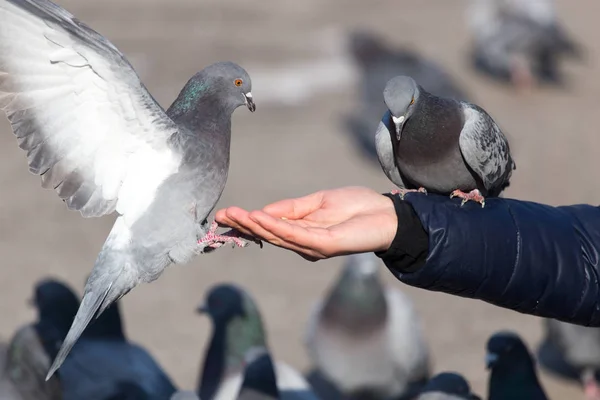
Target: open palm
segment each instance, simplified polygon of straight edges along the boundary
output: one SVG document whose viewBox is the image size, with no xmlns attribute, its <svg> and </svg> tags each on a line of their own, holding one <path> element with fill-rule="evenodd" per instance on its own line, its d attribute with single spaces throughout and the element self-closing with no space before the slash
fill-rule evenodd
<svg viewBox="0 0 600 400">
<path fill-rule="evenodd" d="M 216 219 L 220 224 L 232 227 L 248 235 L 254 236 L 278 246 L 292 250 L 307 259 L 315 261 L 320 259 L 353 253 L 387 250 L 396 234 L 397 220 L 392 201 L 386 197 L 370 189 L 359 187 L 348 187 L 317 192 L 301 198 L 283 200 L 266 206 L 262 210 L 249 212 L 237 207 L 232 207 L 217 211 Z"/>
</svg>

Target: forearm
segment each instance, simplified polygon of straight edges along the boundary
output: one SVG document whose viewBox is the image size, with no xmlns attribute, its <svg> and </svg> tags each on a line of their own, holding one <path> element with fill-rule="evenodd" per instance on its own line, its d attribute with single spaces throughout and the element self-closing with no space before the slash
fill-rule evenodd
<svg viewBox="0 0 600 400">
<path fill-rule="evenodd" d="M 396 209 L 408 219 L 410 225 L 403 227 L 400 217 L 398 234 L 389 251 L 379 255 L 400 280 L 412 286 L 483 300 L 499 306 L 530 314 L 563 320 L 584 325 L 600 326 L 600 285 L 598 281 L 598 255 L 600 251 L 600 209 L 590 206 L 552 207 L 534 203 L 503 199 L 488 199 L 483 210 L 478 204 L 468 204 L 461 208 L 459 202 L 435 195 L 409 195 L 405 199 L 414 209 L 396 201 Z M 415 215 L 421 223 L 421 228 L 416 222 Z M 405 216 L 413 211 L 412 218 Z"/>
</svg>

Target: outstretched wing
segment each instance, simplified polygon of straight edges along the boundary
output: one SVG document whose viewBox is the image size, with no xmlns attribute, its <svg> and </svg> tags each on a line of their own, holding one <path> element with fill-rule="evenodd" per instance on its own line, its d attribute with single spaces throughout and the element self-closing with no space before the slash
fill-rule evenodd
<svg viewBox="0 0 600 400">
<path fill-rule="evenodd" d="M 125 57 L 105 38 L 79 21 L 67 11 L 48 0 L 0 0 L 0 107 L 5 111 L 21 148 L 26 150 L 30 172 L 42 176 L 42 187 L 55 189 L 70 209 L 77 210 L 87 217 L 106 215 L 116 210 L 131 223 L 148 207 L 158 186 L 179 168 L 180 156 L 169 147 L 169 138 L 178 131 L 176 125 L 150 95 Z"/>
<path fill-rule="evenodd" d="M 508 141 L 493 119 L 482 109 L 475 105 L 462 102 L 462 106 L 464 117 L 464 124 L 459 139 L 459 146 L 464 159 L 468 165 L 481 179 L 486 189 L 494 193 L 507 186 L 515 164 L 511 156 Z"/>
</svg>

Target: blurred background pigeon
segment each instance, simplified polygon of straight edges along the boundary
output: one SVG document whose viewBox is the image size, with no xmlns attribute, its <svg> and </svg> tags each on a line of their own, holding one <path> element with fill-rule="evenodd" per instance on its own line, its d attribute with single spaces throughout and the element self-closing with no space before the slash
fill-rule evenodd
<svg viewBox="0 0 600 400">
<path fill-rule="evenodd" d="M 52 377 L 48 382 L 44 379 L 52 361 L 46 352 L 34 326 L 26 325 L 17 331 L 9 343 L 0 344 L 0 369 L 1 373 L 0 382 L 0 399 L 7 400 L 63 400 L 62 389 L 58 377 Z"/>
<path fill-rule="evenodd" d="M 237 400 L 278 400 L 282 398 L 279 390 L 277 384 L 273 362 L 271 357 L 266 348 L 251 348 L 246 352 L 245 359 L 246 366 L 244 372 L 243 381 Z"/>
<path fill-rule="evenodd" d="M 433 61 L 425 58 L 413 49 L 406 48 L 394 48 L 376 33 L 364 30 L 355 30 L 349 36 L 347 47 L 352 60 L 360 73 L 359 89 L 358 96 L 360 103 L 354 112 L 343 117 L 343 125 L 362 154 L 377 162 L 377 155 L 375 147 L 375 130 L 386 108 L 381 95 L 388 80 L 399 75 L 407 75 L 412 77 L 416 80 L 427 90 L 433 94 L 458 100 L 468 100 L 467 95 L 459 87 L 454 78 L 440 66 Z"/>
<path fill-rule="evenodd" d="M 119 305 L 116 301 L 106 312 L 90 323 L 66 360 L 59 374 L 62 387 L 64 400 L 104 400 L 112 398 L 121 398 L 126 399 L 144 392 L 144 399 L 153 400 L 168 399 L 176 390 L 170 379 L 146 350 L 128 341 L 125 335 L 119 309 Z M 34 299 L 38 314 L 36 329 L 50 357 L 54 357 L 70 327 L 79 306 L 79 300 L 73 291 L 61 281 L 47 279 L 38 283 L 35 289 Z"/>
<path fill-rule="evenodd" d="M 583 385 L 586 400 L 600 400 L 600 387 L 598 381 L 600 374 L 600 328 L 591 328 L 567 323 L 552 319 L 544 319 L 545 337 L 537 351 L 537 358 L 542 368 L 562 378 L 575 381 Z"/>
<path fill-rule="evenodd" d="M 267 349 L 266 335 L 259 310 L 256 304 L 249 294 L 240 287 L 229 284 L 222 284 L 213 287 L 207 294 L 205 304 L 197 308 L 199 312 L 208 314 L 213 324 L 213 334 L 205 356 L 201 377 L 199 378 L 198 392 L 202 400 L 236 400 L 243 382 L 245 362 L 248 351 L 258 348 Z M 310 387 L 301 374 L 288 365 L 282 362 L 275 362 L 275 374 L 277 381 L 277 386 L 281 394 L 287 393 L 294 398 L 310 400 L 316 399 Z"/>
<path fill-rule="evenodd" d="M 385 288 L 378 275 L 382 263 L 373 253 L 346 256 L 346 263 L 340 275 L 331 287 L 325 298 L 315 306 L 307 328 L 306 339 L 307 349 L 315 369 L 307 377 L 321 399 L 391 399 L 412 398 L 429 379 L 430 365 L 428 345 L 423 335 L 421 323 L 410 299 L 396 287 Z"/>
<path fill-rule="evenodd" d="M 463 376 L 457 373 L 451 372 L 443 372 L 433 377 L 422 390 L 416 400 L 482 400 L 480 397 L 472 393 L 469 384 Z"/>
<path fill-rule="evenodd" d="M 472 63 L 479 72 L 501 81 L 509 81 L 519 88 L 531 87 L 535 83 L 544 83 L 561 84 L 564 80 L 560 67 L 561 60 L 566 57 L 581 59 L 584 51 L 566 32 L 558 20 L 553 0 L 524 1 L 520 0 L 471 0 L 471 5 L 467 12 L 472 35 Z"/>
<path fill-rule="evenodd" d="M 506 331 L 494 334 L 488 341 L 487 346 L 486 363 L 490 373 L 488 388 L 488 400 L 548 400 L 547 396 L 538 379 L 534 361 L 522 339 L 515 333 Z"/>
</svg>

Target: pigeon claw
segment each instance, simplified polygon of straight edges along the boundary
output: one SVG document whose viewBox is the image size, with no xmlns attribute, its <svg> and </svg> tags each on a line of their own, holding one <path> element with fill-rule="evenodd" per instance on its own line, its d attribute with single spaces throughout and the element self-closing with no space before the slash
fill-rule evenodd
<svg viewBox="0 0 600 400">
<path fill-rule="evenodd" d="M 450 198 L 458 197 L 462 199 L 461 207 L 468 201 L 474 201 L 481 204 L 482 208 L 485 207 L 485 199 L 479 190 L 475 189 L 467 193 L 462 192 L 461 190 L 457 189 L 451 193 Z"/>
<path fill-rule="evenodd" d="M 396 189 L 389 192 L 393 195 L 394 195 L 398 194 L 402 200 L 404 200 L 404 196 L 408 193 L 413 192 L 415 192 L 427 194 L 427 190 L 425 188 L 421 187 L 418 189 Z"/>
<path fill-rule="evenodd" d="M 218 224 L 213 221 L 209 230 L 205 236 L 197 242 L 199 245 L 213 249 L 219 248 L 228 243 L 232 243 L 232 247 L 238 247 L 243 248 L 248 246 L 250 240 L 251 241 L 258 244 L 262 248 L 263 244 L 260 240 L 247 236 L 236 230 L 232 229 L 222 234 L 217 234 Z"/>
</svg>

